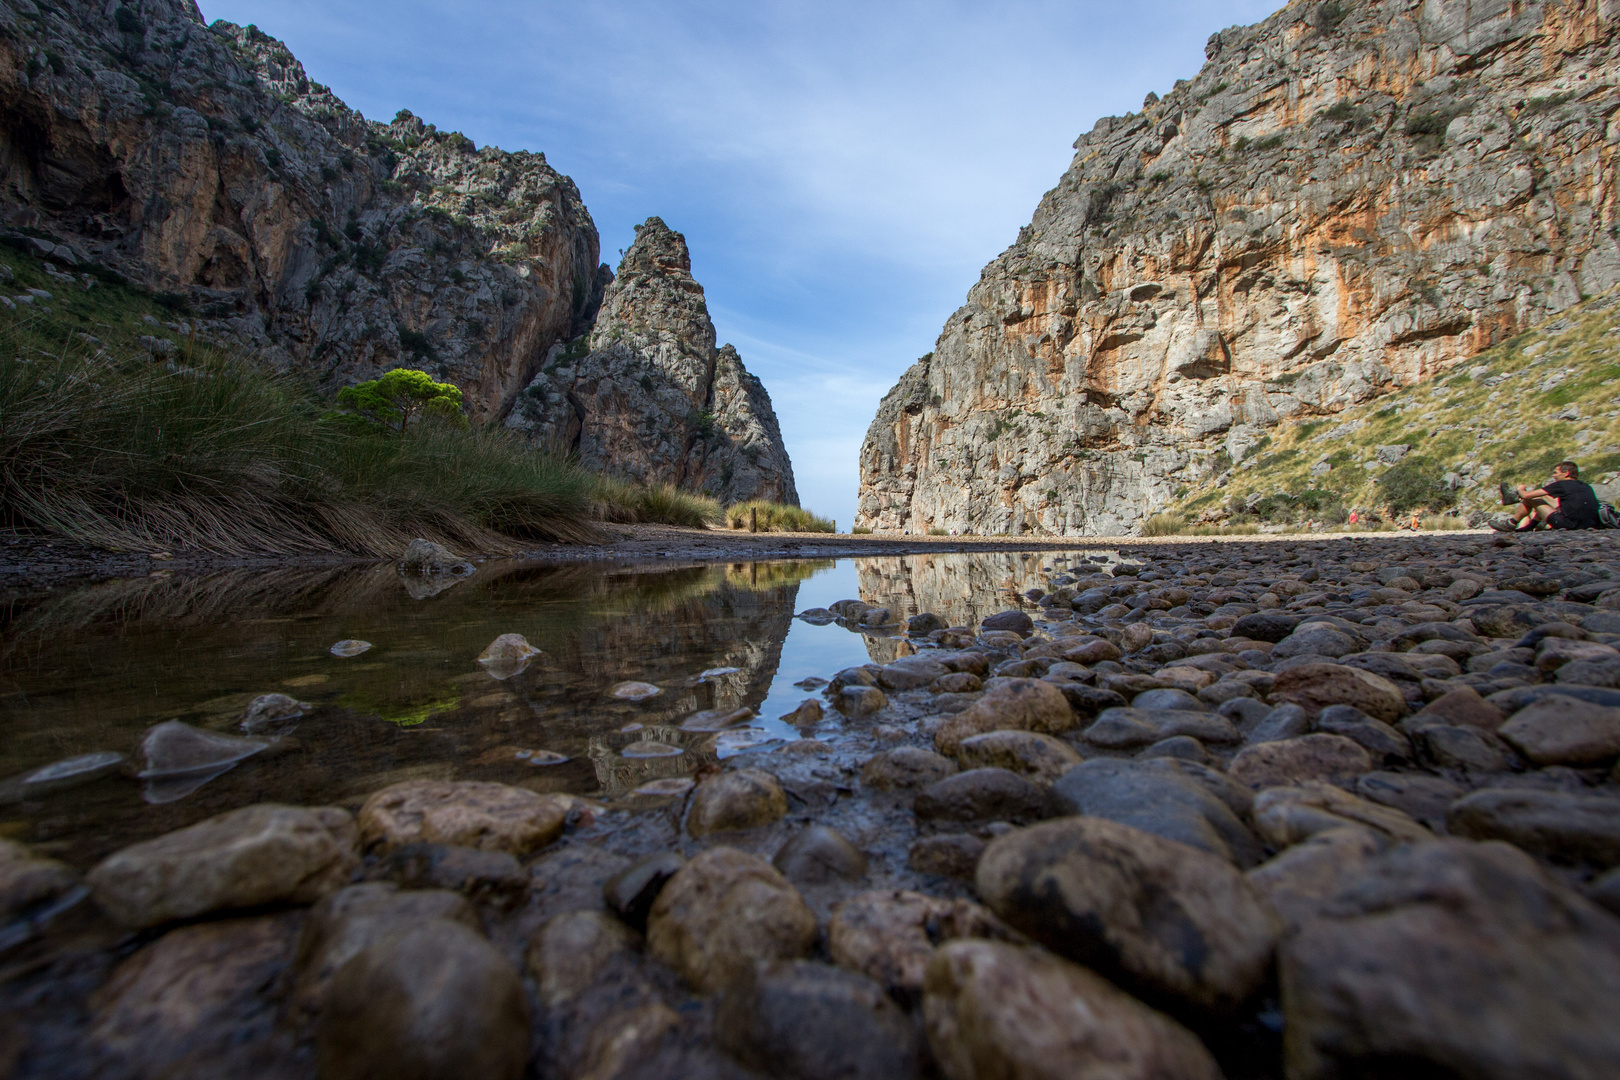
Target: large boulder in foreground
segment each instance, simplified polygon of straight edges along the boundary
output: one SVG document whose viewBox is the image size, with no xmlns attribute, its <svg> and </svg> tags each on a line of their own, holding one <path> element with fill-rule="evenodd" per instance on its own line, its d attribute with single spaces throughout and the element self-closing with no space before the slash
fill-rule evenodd
<svg viewBox="0 0 1620 1080">
<path fill-rule="evenodd" d="M 211 818 L 192 826 L 123 849 L 105 858 L 85 879 L 99 905 L 120 924 L 140 929 L 219 911 L 282 902 L 311 903 L 345 885 L 358 860 L 355 823 L 349 812 L 333 807 L 307 808 L 259 803 Z"/>
<path fill-rule="evenodd" d="M 1170 1018 L 1152 1010 L 1086 969 L 1036 949 L 986 941 L 966 940 L 942 945 L 927 970 L 923 1014 L 931 1048 L 947 1080 L 1219 1080 L 1219 1067 L 1197 1038 Z"/>
<path fill-rule="evenodd" d="M 1006 833 L 988 846 L 976 869 L 976 888 L 984 903 L 1011 926 L 1046 947 L 1104 975 L 1145 1000 L 1173 1011 L 1215 1014 L 1230 1012 L 1256 992 L 1265 980 L 1281 925 L 1275 914 L 1240 872 L 1225 858 L 1103 818 L 1070 817 Z"/>
<path fill-rule="evenodd" d="M 1506 844 L 1445 839 L 1396 847 L 1378 858 L 1283 945 L 1280 962 L 1287 1068 L 1291 1080 L 1338 1080 L 1345 1077 L 1394 1075 L 1519 1080 L 1529 1077 L 1611 1078 L 1620 1058 L 1620 922 L 1547 876 L 1527 855 Z"/>
</svg>

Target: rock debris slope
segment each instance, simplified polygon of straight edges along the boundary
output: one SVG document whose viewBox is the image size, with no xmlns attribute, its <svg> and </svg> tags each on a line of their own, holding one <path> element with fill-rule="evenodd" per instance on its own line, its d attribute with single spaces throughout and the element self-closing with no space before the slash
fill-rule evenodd
<svg viewBox="0 0 1620 1080">
<path fill-rule="evenodd" d="M 718 347 L 702 288 L 692 277 L 690 256 L 684 237 L 655 216 L 641 226 L 604 298 L 590 338 L 554 347 L 506 422 L 540 443 L 576 452 L 587 467 L 648 483 L 665 483 L 706 492 L 728 503 L 757 498 L 798 505 L 792 470 L 769 397 L 760 381 L 746 370 L 733 345 Z"/>
<path fill-rule="evenodd" d="M 1230 469 L 1281 419 L 1333 413 L 1391 388 L 1420 381 L 1620 281 L 1615 189 L 1620 23 L 1614 3 L 1362 2 L 1292 3 L 1263 23 L 1213 35 L 1203 70 L 1136 114 L 1103 119 L 1077 141 L 1074 162 L 1012 246 L 987 267 L 928 355 L 910 368 L 882 403 L 864 444 L 858 523 L 881 530 L 953 528 L 983 533 L 1128 533 L 1179 489 Z"/>
<path fill-rule="evenodd" d="M 54 261 L 88 270 L 98 264 L 171 299 L 182 316 L 168 330 L 252 353 L 334 389 L 402 365 L 457 383 L 475 420 L 501 420 L 534 381 L 549 348 L 590 332 L 612 272 L 600 263 L 597 231 L 574 183 L 548 165 L 543 153 L 507 152 L 437 128 L 403 110 L 388 124 L 368 121 L 308 76 L 284 44 L 255 29 L 220 21 L 207 26 L 191 0 L 144 0 L 137 4 L 0 2 L 0 220 Z M 736 434 L 776 432 L 768 398 L 730 353 L 711 380 L 734 392 L 714 395 Z M 736 467 L 728 489 L 746 496 L 792 491 L 792 481 L 771 471 L 788 462 L 777 435 L 751 468 L 757 491 Z M 614 448 L 639 461 L 652 447 L 622 442 Z M 617 295 L 634 306 L 632 286 Z"/>
</svg>

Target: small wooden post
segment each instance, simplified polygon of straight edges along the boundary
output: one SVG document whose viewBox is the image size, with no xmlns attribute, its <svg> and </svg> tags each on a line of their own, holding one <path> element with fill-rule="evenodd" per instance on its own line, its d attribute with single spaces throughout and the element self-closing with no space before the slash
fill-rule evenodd
<svg viewBox="0 0 1620 1080">
<path fill-rule="evenodd" d="M 758 533 L 758 507 L 750 507 L 750 518 L 749 531 L 752 533 Z"/>
</svg>

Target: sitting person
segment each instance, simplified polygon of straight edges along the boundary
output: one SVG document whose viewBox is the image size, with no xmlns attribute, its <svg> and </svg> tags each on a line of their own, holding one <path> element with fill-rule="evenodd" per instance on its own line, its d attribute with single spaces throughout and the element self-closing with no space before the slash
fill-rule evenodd
<svg viewBox="0 0 1620 1080">
<path fill-rule="evenodd" d="M 1524 531 L 1541 528 L 1554 529 L 1596 529 L 1602 527 L 1597 498 L 1591 487 L 1578 479 L 1578 468 L 1574 462 L 1564 461 L 1553 467 L 1553 481 L 1534 489 L 1519 484 L 1516 489 L 1506 481 L 1501 484 L 1501 491 L 1504 505 L 1516 503 L 1512 511 L 1498 516 L 1489 523 L 1496 531 Z"/>
</svg>

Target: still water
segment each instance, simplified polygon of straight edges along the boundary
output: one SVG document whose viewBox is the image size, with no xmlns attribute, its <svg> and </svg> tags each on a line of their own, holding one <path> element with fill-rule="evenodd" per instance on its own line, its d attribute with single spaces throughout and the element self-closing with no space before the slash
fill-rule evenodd
<svg viewBox="0 0 1620 1080">
<path fill-rule="evenodd" d="M 5 611 L 0 677 L 0 834 L 82 865 L 117 847 L 256 801 L 354 806 L 370 792 L 405 779 L 477 779 L 606 799 L 627 798 L 649 781 L 690 775 L 704 763 L 770 739 L 838 739 L 842 721 L 831 711 L 817 728 L 801 731 L 779 719 L 813 693 L 793 684 L 869 661 L 885 662 L 914 650 L 901 628 L 867 633 L 797 620 L 794 613 L 851 597 L 890 608 L 898 619 L 925 610 L 962 625 L 1014 604 L 1016 594 L 1045 580 L 1043 568 L 1100 557 L 1098 552 L 964 554 L 686 566 L 546 566 L 488 561 L 467 577 L 425 583 L 400 576 L 392 566 L 229 572 L 201 577 L 116 580 L 58 594 Z M 232 738 L 254 735 L 270 745 L 227 768 L 196 770 L 160 781 L 138 779 L 145 733 L 167 720 Z M 521 634 L 540 652 L 519 672 L 500 679 L 475 658 L 501 634 Z M 286 693 L 311 706 L 302 716 L 243 732 L 244 711 L 257 696 Z M 57 783 L 25 782 L 53 763 L 97 753 L 123 755 L 123 763 Z M 756 709 L 759 717 L 716 734 L 681 730 L 693 712 Z M 638 703 L 613 698 L 611 688 L 628 680 L 653 684 L 660 692 Z M 625 748 L 650 742 L 672 748 L 659 757 L 626 757 Z M 353 639 L 371 645 L 354 656 L 333 655 L 332 645 Z"/>
</svg>

